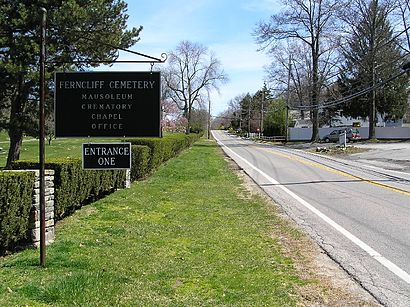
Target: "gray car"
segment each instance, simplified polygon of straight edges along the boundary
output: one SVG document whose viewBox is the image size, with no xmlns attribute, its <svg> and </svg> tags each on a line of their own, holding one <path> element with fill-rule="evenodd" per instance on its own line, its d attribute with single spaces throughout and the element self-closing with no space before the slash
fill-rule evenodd
<svg viewBox="0 0 410 307">
<path fill-rule="evenodd" d="M 324 136 L 322 140 L 327 143 L 330 142 L 338 142 L 339 140 L 339 135 L 343 133 L 344 132 L 346 132 L 346 142 L 357 141 L 361 139 L 361 137 L 358 129 L 356 128 L 344 128 L 340 129 L 336 129 Z"/>
</svg>

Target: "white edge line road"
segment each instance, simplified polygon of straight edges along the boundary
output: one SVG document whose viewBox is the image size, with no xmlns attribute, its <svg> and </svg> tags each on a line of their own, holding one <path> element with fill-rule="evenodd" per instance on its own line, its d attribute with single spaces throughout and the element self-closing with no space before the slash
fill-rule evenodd
<svg viewBox="0 0 410 307">
<path fill-rule="evenodd" d="M 214 138 L 221 147 L 227 151 L 228 151 L 241 160 L 254 170 L 266 178 L 268 181 L 281 189 L 298 202 L 316 215 L 348 239 L 353 243 L 359 247 L 377 261 L 401 279 L 410 285 L 410 275 L 402 269 L 384 257 L 371 247 L 365 243 L 327 216 L 303 199 L 294 193 L 261 170 L 256 167 L 239 155 L 229 148 L 214 136 Z"/>
</svg>

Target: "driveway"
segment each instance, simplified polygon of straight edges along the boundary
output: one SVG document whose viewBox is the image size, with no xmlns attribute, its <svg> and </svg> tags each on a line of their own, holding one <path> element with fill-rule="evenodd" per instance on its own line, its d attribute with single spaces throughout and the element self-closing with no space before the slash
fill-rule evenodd
<svg viewBox="0 0 410 307">
<path fill-rule="evenodd" d="M 410 173 L 410 144 L 409 140 L 404 142 L 364 143 L 358 143 L 353 145 L 356 147 L 367 149 L 367 151 L 360 153 L 352 154 L 349 158 L 356 161 L 367 165 L 379 167 L 388 170 Z"/>
<path fill-rule="evenodd" d="M 347 145 L 365 149 L 365 151 L 345 156 L 331 156 L 325 155 L 328 160 L 338 161 L 341 163 L 365 170 L 369 170 L 380 174 L 384 174 L 401 182 L 406 182 L 406 184 L 410 185 L 410 141 L 390 141 L 374 143 L 370 142 L 361 142 Z M 295 144 L 289 143 L 286 147 L 299 150 L 312 152 L 312 148 L 317 148 L 337 146 L 335 143 L 311 143 Z"/>
<path fill-rule="evenodd" d="M 352 154 L 343 158 L 343 159 L 365 166 L 383 169 L 387 172 L 402 173 L 406 173 L 402 176 L 410 178 L 410 141 L 398 141 L 396 142 L 393 141 L 389 142 L 380 142 L 376 143 L 366 142 L 362 142 L 350 144 L 347 145 L 365 149 L 364 152 Z M 336 146 L 336 143 L 313 143 L 294 144 L 290 143 L 286 146 L 293 149 L 310 150 L 313 148 L 318 148 Z"/>
</svg>

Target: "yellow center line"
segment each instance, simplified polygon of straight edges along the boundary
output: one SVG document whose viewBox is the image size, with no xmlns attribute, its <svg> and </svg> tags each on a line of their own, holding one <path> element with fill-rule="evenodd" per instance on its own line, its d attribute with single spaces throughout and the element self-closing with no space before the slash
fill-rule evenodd
<svg viewBox="0 0 410 307">
<path fill-rule="evenodd" d="M 307 161 L 303 159 L 278 152 L 271 149 L 254 146 L 256 149 L 268 152 L 275 155 L 285 158 L 289 160 L 296 161 L 303 164 L 311 166 L 342 176 L 349 178 L 357 179 L 372 185 L 379 187 L 408 196 L 410 196 L 410 192 L 405 190 L 388 185 L 381 183 L 368 179 L 348 173 L 344 171 L 333 169 L 324 165 L 320 164 L 316 162 Z"/>
</svg>

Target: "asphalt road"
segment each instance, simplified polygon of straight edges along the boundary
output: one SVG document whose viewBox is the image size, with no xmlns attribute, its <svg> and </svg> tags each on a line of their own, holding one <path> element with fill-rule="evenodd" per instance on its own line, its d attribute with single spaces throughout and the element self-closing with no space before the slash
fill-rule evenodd
<svg viewBox="0 0 410 307">
<path fill-rule="evenodd" d="M 302 227 L 322 248 L 383 305 L 390 306 L 410 306 L 410 174 L 393 170 L 385 170 L 370 164 L 361 163 L 359 158 L 354 161 L 341 160 L 322 156 L 295 149 L 256 143 L 231 136 L 221 131 L 213 131 L 214 137 L 230 157 L 261 186 L 270 197 L 284 209 L 286 213 Z"/>
</svg>

